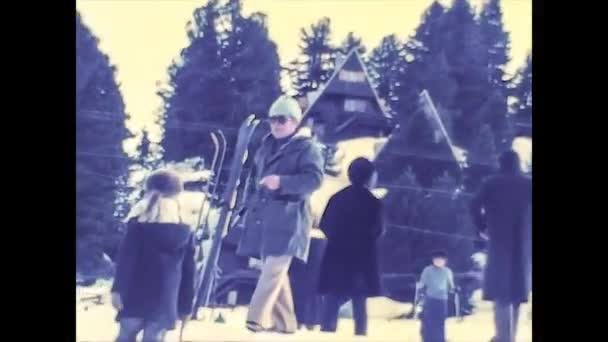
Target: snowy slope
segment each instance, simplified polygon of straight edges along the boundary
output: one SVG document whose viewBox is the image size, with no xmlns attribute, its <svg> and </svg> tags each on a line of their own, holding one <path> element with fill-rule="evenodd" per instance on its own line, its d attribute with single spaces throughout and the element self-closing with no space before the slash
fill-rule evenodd
<svg viewBox="0 0 608 342">
<path fill-rule="evenodd" d="M 408 304 L 402 304 L 391 301 L 385 298 L 368 299 L 370 317 L 367 338 L 353 336 L 354 327 L 352 319 L 340 319 L 337 333 L 329 333 L 301 330 L 292 335 L 287 335 L 268 333 L 253 334 L 245 329 L 244 325 L 247 307 L 239 307 L 233 310 L 229 309 L 218 309 L 214 311 L 213 319 L 221 312 L 226 323 L 215 323 L 209 320 L 210 313 L 209 309 L 202 309 L 206 320 L 189 322 L 186 326 L 184 334 L 184 341 L 309 341 L 343 341 L 416 342 L 420 341 L 419 333 L 420 325 L 419 321 L 409 320 L 388 320 L 396 313 L 407 312 L 409 308 Z M 114 320 L 115 312 L 108 303 L 103 305 L 89 306 L 85 312 L 83 306 L 77 307 L 77 320 L 76 325 L 77 341 L 112 341 L 117 334 L 118 326 Z M 452 318 L 447 321 L 447 337 L 450 342 L 488 342 L 493 333 L 491 303 L 481 302 L 478 310 L 474 315 L 466 317 L 461 323 Z M 527 304 L 522 309 L 520 317 L 518 342 L 531 342 L 531 335 L 532 323 L 528 315 L 530 308 Z M 178 329 L 168 334 L 167 341 L 177 341 Z"/>
</svg>

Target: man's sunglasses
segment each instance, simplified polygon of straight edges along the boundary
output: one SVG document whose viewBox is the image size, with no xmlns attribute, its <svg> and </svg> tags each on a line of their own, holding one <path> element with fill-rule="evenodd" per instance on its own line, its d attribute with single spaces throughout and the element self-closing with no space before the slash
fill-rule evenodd
<svg viewBox="0 0 608 342">
<path fill-rule="evenodd" d="M 288 117 L 284 116 L 274 116 L 276 117 L 271 117 L 266 120 L 271 124 L 272 124 L 279 123 L 277 124 L 283 125 L 288 121 Z"/>
</svg>

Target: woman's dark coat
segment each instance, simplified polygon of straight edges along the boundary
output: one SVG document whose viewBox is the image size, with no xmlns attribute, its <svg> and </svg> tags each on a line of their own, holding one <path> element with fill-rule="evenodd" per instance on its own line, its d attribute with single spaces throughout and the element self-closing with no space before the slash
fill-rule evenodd
<svg viewBox="0 0 608 342">
<path fill-rule="evenodd" d="M 489 237 L 488 248 L 488 256 L 484 277 L 483 296 L 485 300 L 513 303 L 527 302 L 531 287 L 531 215 L 532 183 L 529 177 L 516 173 L 503 173 L 499 174 L 486 179 L 471 204 L 471 212 L 479 230 L 486 231 Z"/>
<path fill-rule="evenodd" d="M 329 201 L 320 223 L 320 227 L 327 237 L 328 241 L 321 267 L 319 290 L 321 294 L 331 294 L 353 296 L 365 296 L 370 297 L 380 295 L 380 280 L 377 253 L 377 240 L 383 230 L 383 214 L 382 203 L 368 189 L 361 187 L 349 186 L 334 195 Z"/>
<path fill-rule="evenodd" d="M 309 325 L 320 325 L 322 316 L 323 298 L 318 292 L 319 279 L 321 263 L 327 242 L 327 239 L 315 238 L 311 238 L 308 261 L 305 263 L 298 259 L 293 259 L 288 273 L 290 281 L 296 317 L 298 324 Z"/>
<path fill-rule="evenodd" d="M 132 318 L 139 318 L 160 323 L 167 329 L 173 329 L 178 318 L 192 313 L 194 291 L 195 265 L 194 257 L 195 241 L 193 233 L 186 224 L 160 223 L 141 223 L 132 218 L 129 222 L 127 233 L 119 252 L 116 275 L 113 284 L 112 291 L 120 294 L 123 304 L 123 309 L 118 313 L 117 320 L 127 317 Z"/>
</svg>

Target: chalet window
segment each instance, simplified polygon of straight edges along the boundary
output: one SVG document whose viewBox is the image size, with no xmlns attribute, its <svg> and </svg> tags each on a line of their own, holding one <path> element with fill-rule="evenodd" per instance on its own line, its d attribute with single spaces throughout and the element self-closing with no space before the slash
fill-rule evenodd
<svg viewBox="0 0 608 342">
<path fill-rule="evenodd" d="M 362 72 L 343 70 L 339 72 L 339 79 L 346 82 L 358 82 L 360 83 L 365 82 L 365 74 Z"/>
<path fill-rule="evenodd" d="M 365 112 L 367 105 L 367 101 L 363 100 L 353 99 L 345 99 L 344 106 L 344 111 L 351 112 Z"/>
</svg>

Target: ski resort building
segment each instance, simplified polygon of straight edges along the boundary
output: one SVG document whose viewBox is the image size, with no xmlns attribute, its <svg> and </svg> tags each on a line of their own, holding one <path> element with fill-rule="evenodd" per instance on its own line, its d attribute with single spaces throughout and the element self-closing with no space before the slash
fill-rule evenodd
<svg viewBox="0 0 608 342">
<path fill-rule="evenodd" d="M 385 137 L 389 135 L 393 127 L 393 119 L 373 88 L 365 66 L 356 50 L 354 48 L 336 68 L 334 72 L 327 82 L 314 92 L 309 93 L 303 101 L 305 109 L 304 114 L 304 123 L 312 128 L 320 142 L 327 144 L 335 144 L 340 141 L 361 137 Z"/>
</svg>

